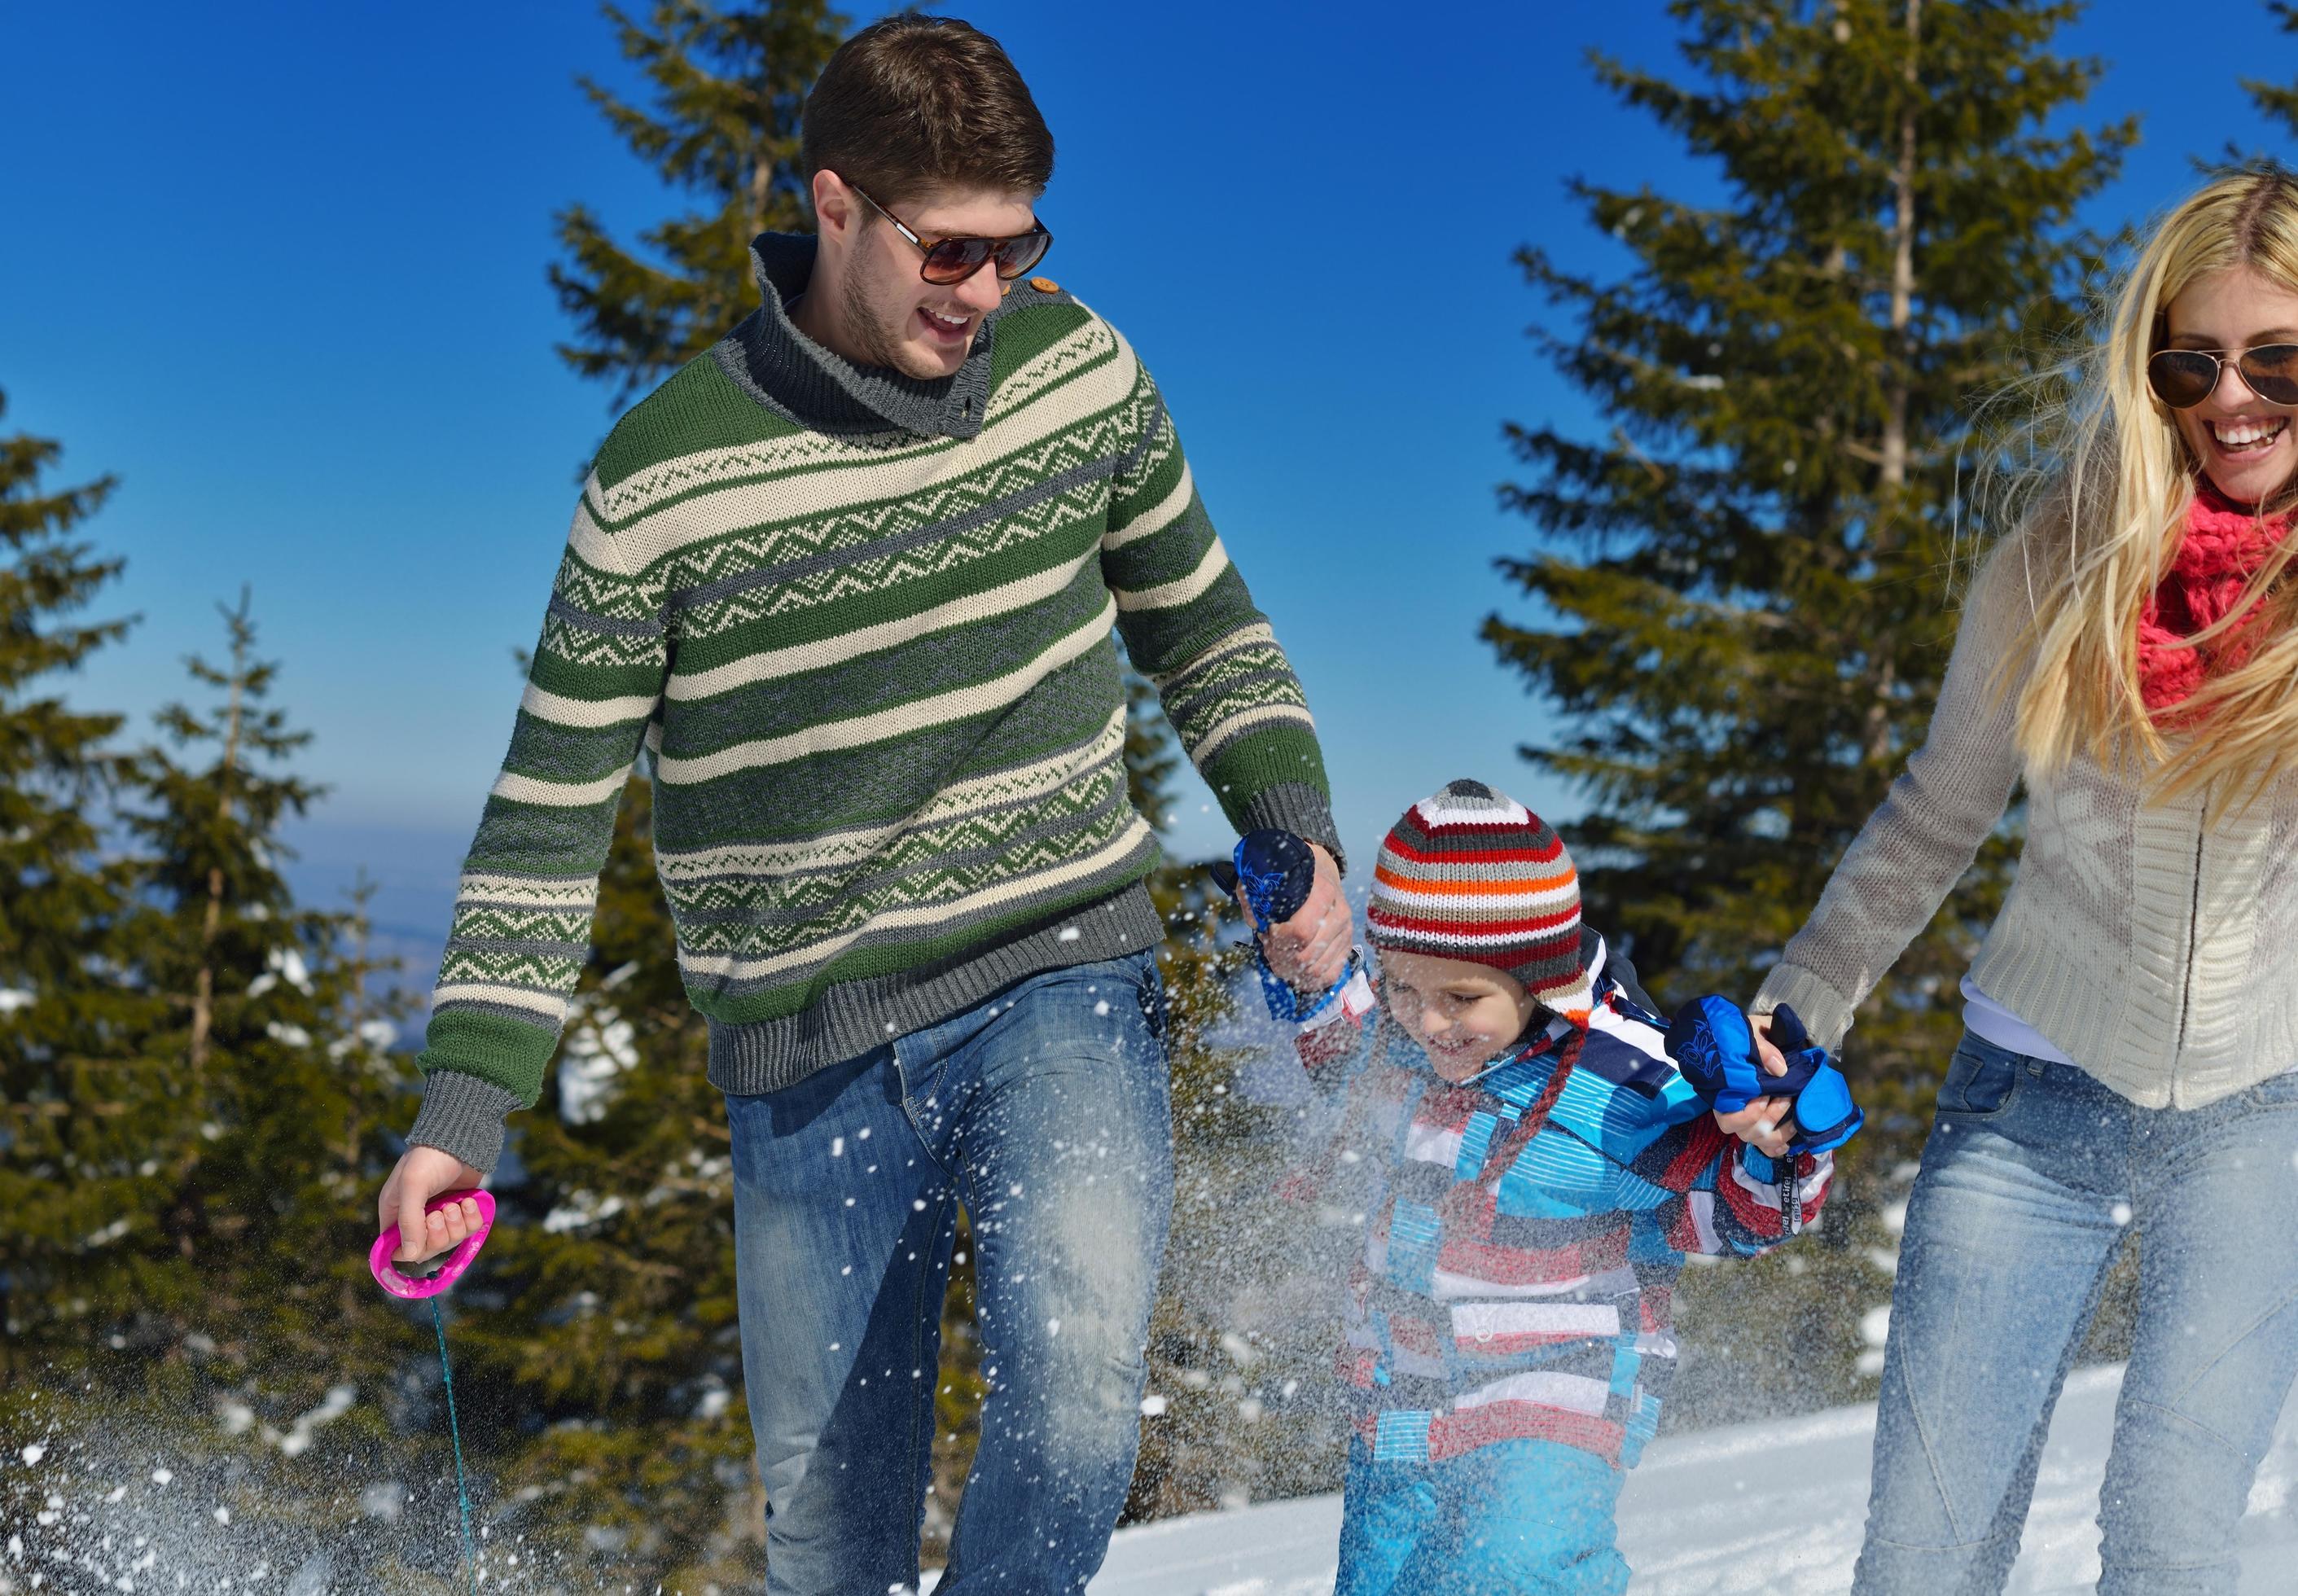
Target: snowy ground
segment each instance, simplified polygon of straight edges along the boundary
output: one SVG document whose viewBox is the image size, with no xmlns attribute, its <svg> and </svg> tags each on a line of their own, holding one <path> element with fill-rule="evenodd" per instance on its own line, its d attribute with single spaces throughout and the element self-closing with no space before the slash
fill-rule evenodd
<svg viewBox="0 0 2298 1596">
<path fill-rule="evenodd" d="M 1854 1407 L 1772 1425 L 1735 1426 L 1657 1442 L 1630 1477 L 1622 1505 L 1622 1547 L 1635 1572 L 1634 1596 L 1702 1596 L 1723 1592 L 1831 1592 L 1847 1590 L 1864 1515 L 1873 1410 Z M 1120 1532 L 1089 1596 L 1329 1596 L 1334 1575 L 1340 1501 L 1327 1496 L 1176 1519 Z M 2099 1573 L 2094 1521 L 2120 1369 L 2108 1367 L 2076 1373 L 2060 1401 L 2011 1592 L 2021 1596 L 2090 1591 Z M 2274 1446 L 2255 1483 L 2238 1539 L 2244 1554 L 2241 1596 L 2289 1592 L 2298 1538 L 2298 1401 L 2286 1409 Z M 1796 1460 L 1792 1476 L 1775 1466 L 1783 1453 Z"/>
</svg>

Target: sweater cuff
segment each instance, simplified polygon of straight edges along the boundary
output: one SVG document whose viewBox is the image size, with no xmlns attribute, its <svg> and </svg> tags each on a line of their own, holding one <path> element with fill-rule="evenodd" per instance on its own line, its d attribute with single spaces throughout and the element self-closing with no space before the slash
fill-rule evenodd
<svg viewBox="0 0 2298 1596">
<path fill-rule="evenodd" d="M 1282 829 L 1324 848 L 1333 856 L 1337 870 L 1345 874 L 1346 860 L 1326 795 L 1308 782 L 1285 781 L 1265 788 L 1240 807 L 1238 830 L 1243 832 L 1263 828 Z"/>
<path fill-rule="evenodd" d="M 426 1145 L 442 1151 L 479 1170 L 483 1176 L 491 1173 L 504 1145 L 504 1116 L 523 1104 L 516 1095 L 478 1077 L 442 1069 L 426 1075 L 424 1101 L 407 1138 L 409 1145 Z"/>
<path fill-rule="evenodd" d="M 1853 1021 L 1854 1009 L 1834 989 L 1808 970 L 1783 963 L 1770 972 L 1748 1011 L 1757 1016 L 1768 1014 L 1783 1005 L 1793 1008 L 1814 1042 L 1831 1053 L 1839 1050 Z"/>
</svg>

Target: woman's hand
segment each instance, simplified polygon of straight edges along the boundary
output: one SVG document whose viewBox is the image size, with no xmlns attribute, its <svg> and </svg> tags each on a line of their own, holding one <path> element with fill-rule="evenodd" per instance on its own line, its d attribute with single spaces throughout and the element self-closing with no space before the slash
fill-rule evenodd
<svg viewBox="0 0 2298 1596">
<path fill-rule="evenodd" d="M 1713 1114 L 1719 1129 L 1747 1142 L 1773 1159 L 1782 1157 L 1788 1151 L 1788 1140 L 1780 1131 L 1780 1122 L 1792 1107 L 1792 1099 L 1766 1096 L 1751 1101 L 1741 1110 L 1729 1115 L 1715 1110 Z"/>
<path fill-rule="evenodd" d="M 1787 1154 L 1788 1139 L 1778 1132 L 1780 1123 L 1792 1109 L 1792 1099 L 1766 1096 L 1754 1100 L 1734 1114 L 1715 1113 L 1718 1128 L 1754 1145 L 1768 1157 L 1778 1158 Z M 1789 1067 L 1783 1052 L 1772 1038 L 1773 1015 L 1767 1014 L 1749 1016 L 1758 1061 L 1765 1072 L 1773 1076 L 1785 1075 Z"/>
<path fill-rule="evenodd" d="M 1767 1073 L 1776 1076 L 1786 1074 L 1788 1066 L 1784 1054 L 1772 1038 L 1773 1019 L 1771 1013 L 1749 1016 L 1759 1062 Z"/>
</svg>

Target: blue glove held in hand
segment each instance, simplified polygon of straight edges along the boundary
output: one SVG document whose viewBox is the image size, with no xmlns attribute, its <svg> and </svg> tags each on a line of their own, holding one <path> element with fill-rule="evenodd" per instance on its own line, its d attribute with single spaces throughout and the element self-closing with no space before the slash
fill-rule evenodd
<svg viewBox="0 0 2298 1596">
<path fill-rule="evenodd" d="M 1852 1098 L 1847 1082 L 1823 1049 L 1814 1046 L 1794 1010 L 1783 1005 L 1773 1014 L 1773 1040 L 1788 1058 L 1788 1073 L 1773 1077 L 1763 1070 L 1750 1022 L 1737 1005 L 1710 995 L 1679 1009 L 1667 1034 L 1666 1049 L 1692 1088 L 1719 1113 L 1736 1113 L 1764 1096 L 1792 1099 L 1790 1151 L 1797 1154 L 1830 1150 L 1849 1140 L 1864 1126 L 1864 1115 Z"/>
<path fill-rule="evenodd" d="M 1303 1021 L 1323 1013 L 1357 975 L 1361 964 L 1354 949 L 1341 979 L 1322 993 L 1298 991 L 1276 974 L 1268 963 L 1264 945 L 1268 930 L 1298 914 L 1314 889 L 1316 862 L 1308 842 L 1290 832 L 1266 827 L 1246 834 L 1236 845 L 1232 861 L 1212 863 L 1209 872 L 1225 894 L 1243 893 L 1261 927 L 1255 938 L 1257 965 L 1264 997 L 1272 1017 L 1281 1021 Z"/>
</svg>

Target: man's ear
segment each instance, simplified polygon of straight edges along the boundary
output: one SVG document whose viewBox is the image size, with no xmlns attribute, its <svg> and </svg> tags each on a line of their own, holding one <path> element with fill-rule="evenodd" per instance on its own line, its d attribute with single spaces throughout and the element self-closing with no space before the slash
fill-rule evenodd
<svg viewBox="0 0 2298 1596">
<path fill-rule="evenodd" d="M 810 186 L 819 234 L 824 237 L 847 238 L 858 223 L 859 199 L 833 171 L 825 169 L 814 174 Z"/>
</svg>

